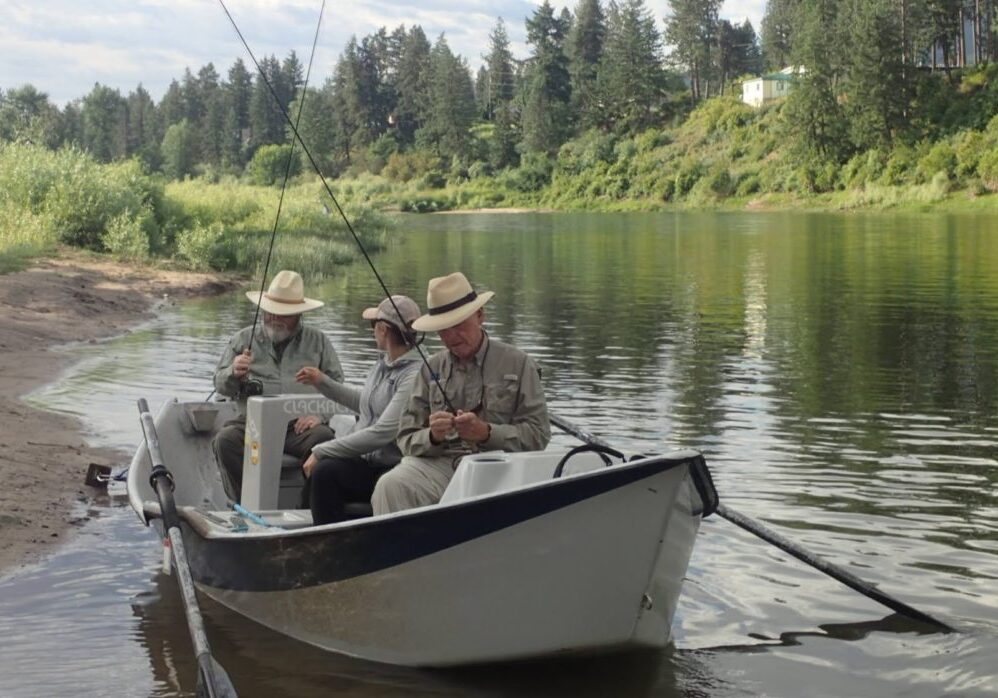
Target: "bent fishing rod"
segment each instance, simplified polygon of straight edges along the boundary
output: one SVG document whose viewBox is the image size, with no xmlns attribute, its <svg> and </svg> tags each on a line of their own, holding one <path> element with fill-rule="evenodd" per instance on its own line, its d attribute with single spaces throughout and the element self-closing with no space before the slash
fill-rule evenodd
<svg viewBox="0 0 998 698">
<path fill-rule="evenodd" d="M 261 279 L 259 297 L 263 298 L 268 273 L 287 186 L 292 167 L 296 139 L 293 135 L 290 141 L 290 148 L 282 182 L 281 190 L 267 253 Z M 303 85 L 294 127 L 297 135 L 297 126 L 300 122 L 304 109 L 304 105 L 319 34 L 322 22 L 326 0 L 322 0 L 320 10 Z M 261 305 L 257 302 L 247 350 L 251 351 L 260 315 Z M 203 401 L 207 403 L 216 392 L 214 388 Z"/>
<path fill-rule="evenodd" d="M 260 64 L 223 0 L 218 0 L 220 5 L 254 65 L 258 75 L 263 81 L 274 100 L 286 123 L 293 133 L 293 141 L 297 140 L 312 167 L 318 176 L 325 190 L 385 295 L 398 317 L 402 319 L 402 314 L 395 302 L 393 296 L 336 197 L 317 162 L 298 131 L 297 125 L 281 102 L 276 90 Z M 431 378 L 441 393 L 450 412 L 456 413 L 454 406 L 440 382 L 439 377 L 430 366 L 429 361 L 418 342 L 409 339 L 403 332 L 403 340 L 417 351 Z M 272 236 L 270 247 L 274 246 L 274 237 Z"/>
</svg>

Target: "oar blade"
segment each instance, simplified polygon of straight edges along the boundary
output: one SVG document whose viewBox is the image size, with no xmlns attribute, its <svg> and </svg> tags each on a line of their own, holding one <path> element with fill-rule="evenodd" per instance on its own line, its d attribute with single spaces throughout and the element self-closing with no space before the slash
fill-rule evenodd
<svg viewBox="0 0 998 698">
<path fill-rule="evenodd" d="M 197 698 L 237 698 L 237 693 L 226 671 L 210 654 L 200 662 L 196 692 Z"/>
</svg>

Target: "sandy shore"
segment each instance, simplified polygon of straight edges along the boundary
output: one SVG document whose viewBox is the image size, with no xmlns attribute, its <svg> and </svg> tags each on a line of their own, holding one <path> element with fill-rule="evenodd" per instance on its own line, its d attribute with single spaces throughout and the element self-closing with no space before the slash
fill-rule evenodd
<svg viewBox="0 0 998 698">
<path fill-rule="evenodd" d="M 52 547 L 67 540 L 75 526 L 83 522 L 75 518 L 76 502 L 89 500 L 95 493 L 83 483 L 89 463 L 120 464 L 131 455 L 86 446 L 75 418 L 34 409 L 19 399 L 26 393 L 56 379 L 71 359 L 48 349 L 72 341 L 87 341 L 119 334 L 152 315 L 159 301 L 220 293 L 241 284 L 237 276 L 163 270 L 125 265 L 73 251 L 65 251 L 58 258 L 40 261 L 23 271 L 0 276 L 0 484 L 0 576 L 44 556 Z"/>
</svg>

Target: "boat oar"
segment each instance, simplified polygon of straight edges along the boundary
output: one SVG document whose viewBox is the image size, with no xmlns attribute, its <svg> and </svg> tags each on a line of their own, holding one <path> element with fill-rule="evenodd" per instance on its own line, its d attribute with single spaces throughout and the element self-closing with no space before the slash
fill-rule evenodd
<svg viewBox="0 0 998 698">
<path fill-rule="evenodd" d="M 799 560 L 833 578 L 873 600 L 907 617 L 936 627 L 947 632 L 955 632 L 954 628 L 911 606 L 893 597 L 842 568 L 807 550 L 765 526 L 765 525 L 719 503 L 716 510 L 721 517 L 781 549 Z M 599 446 L 608 446 L 607 442 L 579 428 L 567 420 L 555 415 L 549 415 L 550 422 L 559 428 L 586 443 Z"/>
<path fill-rule="evenodd" d="M 215 660 L 211 654 L 185 550 L 178 516 L 173 496 L 174 482 L 171 474 L 164 464 L 153 419 L 145 399 L 139 399 L 138 404 L 143 432 L 152 467 L 150 483 L 156 491 L 160 506 L 164 529 L 172 552 L 183 600 L 187 621 L 199 668 L 196 693 L 199 698 L 235 698 L 237 694 L 224 668 Z"/>
</svg>

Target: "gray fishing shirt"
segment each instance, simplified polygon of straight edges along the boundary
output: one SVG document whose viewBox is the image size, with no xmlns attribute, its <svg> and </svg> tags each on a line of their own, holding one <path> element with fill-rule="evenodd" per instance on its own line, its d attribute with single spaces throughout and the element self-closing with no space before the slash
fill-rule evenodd
<svg viewBox="0 0 998 698">
<path fill-rule="evenodd" d="M 263 387 L 263 396 L 270 396 L 291 393 L 313 393 L 312 385 L 295 382 L 295 374 L 304 366 L 315 366 L 333 381 L 342 382 L 343 372 L 337 355 L 328 337 L 320 330 L 307 326 L 300 322 L 297 331 L 288 340 L 276 346 L 259 326 L 253 340 L 252 353 L 253 359 L 246 379 L 261 380 Z M 241 414 L 245 412 L 245 397 L 240 395 L 240 387 L 243 382 L 232 374 L 232 365 L 234 358 L 245 350 L 249 343 L 252 327 L 246 327 L 235 334 L 229 342 L 216 367 L 214 378 L 215 389 L 220 394 L 237 400 Z"/>
<path fill-rule="evenodd" d="M 383 355 L 369 372 L 363 389 L 339 383 L 327 377 L 317 387 L 322 394 L 340 404 L 358 412 L 359 416 L 355 429 L 348 434 L 312 447 L 312 453 L 319 457 L 363 457 L 377 466 L 393 466 L 401 460 L 401 454 L 395 442 L 400 416 L 410 397 L 420 364 L 419 352 L 413 349 L 393 361 Z"/>
<path fill-rule="evenodd" d="M 420 370 L 414 386 L 412 396 L 399 422 L 398 443 L 403 455 L 421 457 L 459 457 L 475 451 L 501 450 L 509 452 L 543 450 L 550 439 L 550 425 L 538 367 L 533 359 L 519 349 L 491 338 L 486 333 L 482 346 L 470 362 L 460 362 L 446 349 L 429 358 L 430 369 L 437 374 L 454 410 L 473 411 L 491 426 L 490 438 L 476 447 L 455 437 L 438 444 L 431 443 L 428 425 L 430 413 L 441 411 L 451 411 L 425 365 Z"/>
</svg>

